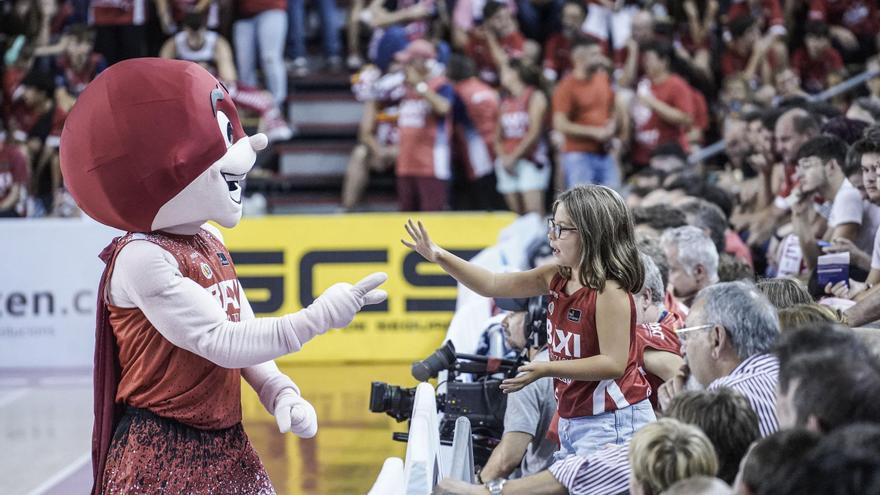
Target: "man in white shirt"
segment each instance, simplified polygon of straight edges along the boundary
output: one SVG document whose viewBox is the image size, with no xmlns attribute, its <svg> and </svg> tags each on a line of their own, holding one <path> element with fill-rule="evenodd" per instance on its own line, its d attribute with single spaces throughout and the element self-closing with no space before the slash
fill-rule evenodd
<svg viewBox="0 0 880 495">
<path fill-rule="evenodd" d="M 805 262 L 810 269 L 816 268 L 818 255 L 822 254 L 817 239 L 828 241 L 836 239 L 846 239 L 865 251 L 871 250 L 870 241 L 872 236 L 862 235 L 862 226 L 870 223 L 870 211 L 866 210 L 859 192 L 846 178 L 843 168 L 848 150 L 847 144 L 836 136 L 820 135 L 809 140 L 798 150 L 796 177 L 799 181 L 792 207 L 792 222 L 799 239 Z M 831 203 L 817 208 L 813 207 L 818 199 Z"/>
</svg>

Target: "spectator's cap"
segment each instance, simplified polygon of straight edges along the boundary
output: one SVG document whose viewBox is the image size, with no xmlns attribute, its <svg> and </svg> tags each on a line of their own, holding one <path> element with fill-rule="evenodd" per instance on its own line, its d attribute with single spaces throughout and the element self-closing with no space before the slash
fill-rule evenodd
<svg viewBox="0 0 880 495">
<path fill-rule="evenodd" d="M 529 298 L 493 298 L 497 307 L 503 310 L 515 312 L 521 312 L 528 311 L 529 303 Z"/>
<path fill-rule="evenodd" d="M 228 152 L 228 142 L 235 143 L 246 136 L 230 94 L 209 72 L 196 63 L 155 58 L 138 58 L 120 62 L 108 68 L 86 87 L 66 119 L 61 137 L 60 162 L 64 179 L 70 193 L 85 213 L 101 223 L 126 231 L 149 232 L 156 228 L 153 223 L 161 209 Z"/>
<path fill-rule="evenodd" d="M 396 60 L 402 63 L 406 63 L 414 59 L 426 59 L 424 60 L 436 59 L 436 49 L 427 40 L 418 39 L 413 41 L 404 49 L 395 55 Z"/>
</svg>

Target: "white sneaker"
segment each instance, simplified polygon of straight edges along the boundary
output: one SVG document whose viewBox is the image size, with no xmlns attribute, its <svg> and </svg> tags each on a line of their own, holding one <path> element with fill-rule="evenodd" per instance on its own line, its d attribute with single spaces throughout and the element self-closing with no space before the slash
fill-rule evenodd
<svg viewBox="0 0 880 495">
<path fill-rule="evenodd" d="M 350 54 L 346 60 L 346 64 L 349 70 L 353 71 L 357 71 L 362 67 L 364 63 L 360 56 L 356 54 Z"/>
<path fill-rule="evenodd" d="M 271 143 L 290 140 L 294 135 L 294 130 L 282 118 L 274 121 L 267 123 L 266 130 L 264 131 L 270 144 Z"/>
<path fill-rule="evenodd" d="M 290 62 L 288 66 L 288 70 L 296 77 L 303 77 L 309 74 L 309 67 L 308 60 L 304 57 L 297 57 Z"/>
</svg>

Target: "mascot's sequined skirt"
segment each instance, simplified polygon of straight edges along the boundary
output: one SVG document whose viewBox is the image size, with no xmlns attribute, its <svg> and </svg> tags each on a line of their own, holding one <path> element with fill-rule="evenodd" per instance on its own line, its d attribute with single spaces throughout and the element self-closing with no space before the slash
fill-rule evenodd
<svg viewBox="0 0 880 495">
<path fill-rule="evenodd" d="M 129 407 L 114 433 L 105 469 L 102 494 L 107 495 L 123 494 L 204 495 L 275 495 L 274 490 L 261 462 L 249 441 L 240 423 L 227 429 L 210 431 L 196 429 L 173 420 L 166 419 L 144 410 Z"/>
</svg>

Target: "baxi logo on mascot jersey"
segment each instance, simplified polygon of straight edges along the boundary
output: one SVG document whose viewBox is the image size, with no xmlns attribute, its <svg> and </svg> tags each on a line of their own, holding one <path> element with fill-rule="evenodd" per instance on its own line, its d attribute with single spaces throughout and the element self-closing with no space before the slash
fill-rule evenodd
<svg viewBox="0 0 880 495">
<path fill-rule="evenodd" d="M 241 285 L 237 279 L 223 280 L 205 289 L 214 297 L 214 298 L 222 309 L 226 312 L 231 321 L 240 321 L 240 312 L 241 308 L 240 297 Z M 202 266 L 207 267 L 207 265 Z"/>
</svg>

